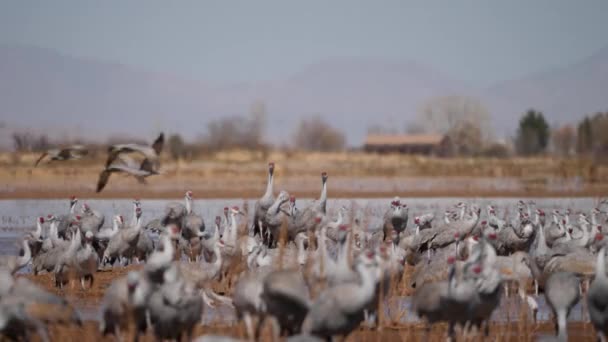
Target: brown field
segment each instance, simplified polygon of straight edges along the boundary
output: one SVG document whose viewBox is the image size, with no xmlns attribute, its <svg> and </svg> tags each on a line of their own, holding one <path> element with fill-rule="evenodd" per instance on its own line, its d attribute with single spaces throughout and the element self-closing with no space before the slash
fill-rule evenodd
<svg viewBox="0 0 608 342">
<path fill-rule="evenodd" d="M 97 195 L 94 190 L 98 175 L 104 163 L 103 156 L 75 161 L 44 164 L 36 168 L 32 166 L 36 158 L 35 154 L 0 154 L 0 198 L 63 198 L 73 194 L 85 198 L 173 198 L 182 197 L 185 189 L 194 190 L 198 198 L 256 198 L 263 192 L 266 180 L 266 163 L 273 160 L 276 164 L 276 189 L 287 189 L 298 197 L 317 197 L 320 187 L 319 173 L 326 171 L 330 174 L 329 188 L 330 196 L 343 198 L 364 197 L 385 197 L 400 195 L 404 197 L 463 196 L 486 197 L 490 196 L 523 197 L 603 196 L 608 194 L 608 167 L 594 164 L 587 160 L 551 158 L 547 157 L 522 159 L 460 158 L 446 159 L 389 154 L 383 155 L 355 152 L 333 153 L 298 153 L 276 152 L 262 153 L 236 151 L 216 153 L 203 160 L 173 162 L 165 157 L 162 166 L 164 174 L 149 178 L 147 185 L 138 184 L 133 178 L 122 176 L 113 176 L 105 190 Z"/>
</svg>

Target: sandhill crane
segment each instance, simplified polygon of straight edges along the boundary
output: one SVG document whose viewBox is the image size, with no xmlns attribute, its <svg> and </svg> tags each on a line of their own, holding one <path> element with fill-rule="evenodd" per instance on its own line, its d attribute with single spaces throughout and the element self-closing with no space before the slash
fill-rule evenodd
<svg viewBox="0 0 608 342">
<path fill-rule="evenodd" d="M 112 262 L 115 258 L 123 258 L 132 253 L 142 232 L 141 225 L 141 210 L 138 211 L 139 216 L 135 226 L 122 229 L 116 234 L 111 237 L 107 247 L 104 252 L 102 260 L 103 264 L 108 261 Z"/>
<path fill-rule="evenodd" d="M 394 230 L 400 234 L 406 229 L 408 221 L 408 214 L 409 210 L 406 204 L 402 204 L 399 198 L 395 196 L 395 199 L 391 202 L 391 206 L 387 211 L 384 216 L 383 233 L 384 231 L 383 240 L 392 235 L 391 232 Z"/>
<path fill-rule="evenodd" d="M 96 192 L 99 193 L 104 189 L 108 182 L 112 173 L 123 173 L 134 177 L 142 184 L 146 184 L 145 178 L 154 175 L 160 174 L 160 170 L 151 168 L 150 164 L 146 163 L 147 159 L 141 164 L 138 164 L 130 157 L 126 155 L 120 155 L 112 160 L 112 162 L 103 169 L 99 175 L 96 187 Z"/>
<path fill-rule="evenodd" d="M 137 262 L 145 262 L 148 258 L 154 251 L 154 242 L 148 233 L 145 230 L 140 233 L 137 242 L 133 250 L 133 254 Z"/>
<path fill-rule="evenodd" d="M 268 177 L 266 190 L 264 194 L 256 203 L 254 208 L 253 229 L 254 236 L 258 235 L 264 239 L 266 239 L 266 228 L 267 230 L 266 214 L 268 210 L 273 204 L 275 200 L 273 189 L 274 170 L 275 164 L 272 162 L 268 164 Z M 265 240 L 266 244 L 269 242 Z"/>
<path fill-rule="evenodd" d="M 53 272 L 54 273 L 55 285 L 57 287 L 62 287 L 67 282 L 70 275 L 70 271 L 74 272 L 74 262 L 76 258 L 77 253 L 81 246 L 81 233 L 77 227 L 73 227 L 71 236 L 70 245 L 61 253 L 55 266 Z"/>
<path fill-rule="evenodd" d="M 137 220 L 137 209 L 141 209 L 141 202 L 139 198 L 135 198 L 132 203 L 133 205 L 133 213 L 131 221 L 131 225 L 135 225 Z"/>
<path fill-rule="evenodd" d="M 348 216 L 348 210 L 344 205 L 338 209 L 337 214 L 337 218 L 333 221 L 322 223 L 327 231 L 327 237 L 334 242 L 338 241 L 337 240 L 337 232 L 339 227 L 344 224 L 347 224 Z"/>
<path fill-rule="evenodd" d="M 158 284 L 162 283 L 165 272 L 171 266 L 174 259 L 175 248 L 172 239 L 179 237 L 179 230 L 175 225 L 167 228 L 168 233 L 160 236 L 160 248 L 153 252 L 148 259 L 143 269 L 149 279 L 153 282 Z"/>
<path fill-rule="evenodd" d="M 150 284 L 144 279 L 144 275 L 134 271 L 130 271 L 127 275 L 113 281 L 109 288 L 105 291 L 100 310 L 101 316 L 99 326 L 99 331 L 104 335 L 113 334 L 119 340 L 121 336 L 121 329 L 127 330 L 130 319 L 135 319 L 137 334 L 144 332 L 147 325 L 145 313 L 145 305 L 151 292 Z"/>
<path fill-rule="evenodd" d="M 48 331 L 42 322 L 35 317 L 28 315 L 25 307 L 19 299 L 9 297 L 0 299 L 0 333 L 4 336 L 14 341 L 23 340 L 28 341 L 32 339 L 31 332 L 36 332 L 40 340 L 44 342 L 49 341 Z"/>
<path fill-rule="evenodd" d="M 192 340 L 192 334 L 194 326 L 200 321 L 203 310 L 203 302 L 201 297 L 195 287 L 182 278 L 175 264 L 173 268 L 169 268 L 168 273 L 165 277 L 165 282 L 156 290 L 150 296 L 147 307 L 152 325 L 154 333 L 157 339 L 175 339 L 180 341 L 185 332 L 187 340 Z"/>
<path fill-rule="evenodd" d="M 432 324 L 443 321 L 447 321 L 447 315 L 444 307 L 448 297 L 448 282 L 444 280 L 445 281 L 439 281 L 426 283 L 421 286 L 417 286 L 412 302 L 412 306 L 418 317 L 425 319 L 427 324 L 426 327 L 427 334 L 429 333 Z M 447 262 L 450 275 L 451 273 L 456 271 L 452 271 L 455 267 L 456 258 L 450 257 Z"/>
<path fill-rule="evenodd" d="M 232 300 L 235 310 L 238 319 L 242 319 L 245 324 L 248 337 L 253 340 L 258 340 L 260 331 L 261 324 L 258 324 L 254 332 L 253 317 L 258 317 L 258 322 L 262 321 L 265 314 L 265 304 L 262 298 L 264 278 L 274 269 L 271 267 L 258 267 L 242 275 L 237 281 L 235 285 Z M 251 252 L 252 256 L 259 250 L 256 250 Z"/>
<path fill-rule="evenodd" d="M 50 221 L 49 237 L 47 238 L 43 244 L 43 251 L 34 257 L 32 261 L 32 270 L 35 275 L 42 271 L 52 272 L 55 268 L 65 250 L 67 249 L 70 243 L 58 237 L 57 230 L 57 226 L 59 222 L 55 217 L 51 216 Z"/>
<path fill-rule="evenodd" d="M 597 256 L 595 278 L 591 284 L 587 294 L 587 304 L 590 318 L 598 334 L 598 338 L 605 342 L 608 335 L 608 276 L 606 275 L 605 262 L 606 247 L 602 247 Z"/>
<path fill-rule="evenodd" d="M 98 211 L 92 209 L 87 203 L 83 203 L 82 207 L 83 209 L 83 214 L 80 220 L 80 224 L 82 232 L 90 231 L 95 235 L 103 225 L 105 220 L 104 216 Z"/>
<path fill-rule="evenodd" d="M 569 315 L 570 311 L 578 301 L 580 297 L 579 289 L 580 283 L 579 279 L 572 273 L 566 272 L 559 272 L 551 275 L 547 280 L 545 287 L 545 296 L 551 308 L 554 315 L 557 336 L 559 340 L 567 341 L 567 318 Z"/>
<path fill-rule="evenodd" d="M 418 231 L 419 230 L 432 228 L 432 221 L 433 221 L 435 217 L 435 213 L 429 213 L 418 216 L 414 217 L 414 222 L 417 226 Z"/>
<path fill-rule="evenodd" d="M 223 240 L 218 240 L 215 245 L 213 251 L 215 258 L 214 262 L 206 263 L 203 258 L 199 263 L 180 263 L 179 266 L 180 271 L 185 280 L 195 285 L 200 288 L 202 288 L 207 285 L 206 283 L 218 278 L 222 267 L 222 257 L 221 250 L 225 245 Z"/>
<path fill-rule="evenodd" d="M 145 158 L 140 167 L 142 170 L 153 171 L 153 170 L 158 171 L 160 166 L 160 155 L 162 151 L 164 143 L 164 134 L 162 132 L 150 146 L 138 144 L 119 144 L 113 145 L 108 148 L 108 158 L 106 162 L 106 168 L 110 166 L 119 156 L 129 153 L 139 153 Z"/>
<path fill-rule="evenodd" d="M 281 228 L 286 221 L 285 218 L 289 216 L 289 213 L 286 212 L 280 207 L 290 199 L 289 194 L 283 190 L 279 194 L 274 202 L 268 210 L 265 217 L 266 217 L 267 233 L 270 234 L 270 239 L 264 241 L 268 241 L 268 246 L 271 247 L 275 245 L 279 237 L 279 233 Z"/>
<path fill-rule="evenodd" d="M 302 326 L 302 332 L 306 334 L 327 338 L 337 335 L 347 336 L 351 332 L 364 320 L 364 311 L 369 305 L 374 298 L 376 286 L 378 280 L 377 270 L 377 266 L 374 261 L 374 254 L 372 250 L 365 253 L 361 254 L 355 267 L 360 277 L 361 282 L 347 283 L 334 287 L 329 288 L 321 293 L 317 299 L 313 302 Z"/>
<path fill-rule="evenodd" d="M 287 332 L 288 336 L 299 332 L 301 328 L 302 323 L 308 312 L 310 301 L 309 290 L 300 271 L 284 270 L 279 270 L 271 273 L 265 277 L 263 286 L 262 299 L 265 305 L 266 313 L 278 322 L 280 329 L 278 333 Z"/>
<path fill-rule="evenodd" d="M 9 272 L 0 271 L 0 298 L 4 299 L 11 298 L 11 306 L 22 306 L 29 317 L 36 319 L 46 324 L 74 324 L 81 325 L 82 321 L 79 315 L 73 307 L 64 299 L 44 290 L 28 279 L 21 277 L 14 279 Z"/>
<path fill-rule="evenodd" d="M 145 225 L 145 229 L 157 232 L 163 232 L 164 228 L 170 226 L 177 226 L 181 230 L 183 219 L 192 209 L 192 200 L 193 202 L 192 191 L 187 190 L 185 194 L 184 199 L 184 203 L 174 202 L 173 201 L 166 204 L 163 216 L 152 220 Z"/>
<path fill-rule="evenodd" d="M 289 203 L 290 201 L 290 209 L 289 214 L 290 218 L 288 221 L 288 231 L 287 231 L 289 240 L 293 240 L 298 233 L 311 231 L 316 225 L 315 221 L 315 217 L 321 217 L 325 214 L 316 213 L 318 208 L 316 208 L 316 203 L 314 203 L 310 206 L 301 211 L 296 208 L 296 200 L 295 196 L 290 196 Z"/>
<path fill-rule="evenodd" d="M 70 196 L 70 204 L 68 213 L 64 215 L 57 216 L 58 221 L 57 232 L 59 236 L 65 237 L 65 232 L 68 227 L 72 222 L 76 220 L 76 204 L 78 203 L 78 199 L 74 196 Z"/>
<path fill-rule="evenodd" d="M 457 280 L 455 268 L 450 268 L 450 272 L 448 278 L 448 286 L 447 299 L 445 304 L 445 308 L 448 320 L 448 337 L 454 338 L 454 329 L 457 324 L 463 325 L 473 320 L 473 308 L 478 305 L 480 301 L 474 278 L 470 273 L 471 267 L 474 274 L 479 274 L 482 270 L 482 266 L 478 264 L 474 265 L 473 261 L 467 261 L 463 268 L 461 277 Z"/>
<path fill-rule="evenodd" d="M 88 150 L 84 146 L 80 145 L 74 145 L 59 149 L 52 149 L 48 150 L 41 155 L 36 161 L 34 167 L 38 166 L 41 161 L 48 158 L 48 163 L 54 161 L 58 161 L 77 160 L 82 158 L 88 154 Z"/>
<path fill-rule="evenodd" d="M 32 256 L 29 244 L 27 239 L 22 240 L 22 255 L 18 256 L 10 255 L 0 255 L 0 269 L 6 270 L 12 274 L 14 274 L 26 266 L 31 260 Z"/>
<path fill-rule="evenodd" d="M 312 215 L 319 215 L 323 216 L 327 214 L 327 182 L 328 176 L 326 171 L 321 173 L 322 184 L 322 188 L 321 193 L 319 199 L 314 201 L 310 206 L 304 209 L 304 211 L 308 210 L 312 210 Z"/>
<path fill-rule="evenodd" d="M 118 228 L 124 224 L 124 218 L 120 215 L 114 215 L 112 222 L 113 223 L 111 228 L 103 229 L 98 232 L 95 236 L 95 240 L 97 253 L 102 255 L 106 248 L 109 241 L 113 236 L 117 234 L 120 228 Z"/>
<path fill-rule="evenodd" d="M 94 279 L 94 275 L 98 268 L 98 264 L 99 258 L 92 246 L 93 238 L 93 233 L 89 231 L 84 233 L 85 243 L 84 247 L 77 251 L 73 261 L 74 268 L 76 276 L 80 278 L 81 285 L 84 290 L 85 286 L 85 282 L 87 279 L 90 281 L 89 288 L 93 287 Z"/>
<path fill-rule="evenodd" d="M 41 240 L 42 238 L 42 233 L 43 229 L 42 226 L 45 222 L 44 217 L 39 217 L 36 221 L 36 229 L 33 231 L 28 232 L 26 235 L 28 239 L 37 240 Z"/>
<path fill-rule="evenodd" d="M 199 215 L 193 212 L 193 195 L 192 191 L 188 191 L 186 195 L 186 213 L 183 218 L 182 227 L 182 235 L 184 239 L 189 240 L 193 238 L 200 238 L 202 235 L 202 233 L 205 229 L 205 224 L 203 218 Z"/>
</svg>

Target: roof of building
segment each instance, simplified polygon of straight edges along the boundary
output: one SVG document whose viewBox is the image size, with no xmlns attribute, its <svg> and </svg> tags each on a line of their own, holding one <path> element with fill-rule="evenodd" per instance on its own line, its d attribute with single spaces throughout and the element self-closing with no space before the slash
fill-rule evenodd
<svg viewBox="0 0 608 342">
<path fill-rule="evenodd" d="M 365 141 L 365 145 L 439 145 L 445 136 L 438 134 L 413 134 L 409 135 L 403 134 L 372 134 L 368 135 Z"/>
</svg>

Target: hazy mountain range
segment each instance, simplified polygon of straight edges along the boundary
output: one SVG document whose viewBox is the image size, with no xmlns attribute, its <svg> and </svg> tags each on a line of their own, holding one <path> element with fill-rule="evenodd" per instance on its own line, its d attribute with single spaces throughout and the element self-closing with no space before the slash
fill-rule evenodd
<svg viewBox="0 0 608 342">
<path fill-rule="evenodd" d="M 268 134 L 272 142 L 286 142 L 300 118 L 317 113 L 344 131 L 351 145 L 360 144 L 368 127 L 377 124 L 403 130 L 406 124 L 415 118 L 421 105 L 434 96 L 451 95 L 465 95 L 478 98 L 492 113 L 496 133 L 500 136 L 512 135 L 521 113 L 531 106 L 544 111 L 550 123 L 574 122 L 587 113 L 608 109 L 608 47 L 575 64 L 479 89 L 453 79 L 421 63 L 348 58 L 338 58 L 313 64 L 285 79 L 243 84 L 221 85 L 207 83 L 203 80 L 192 80 L 165 73 L 152 72 L 120 64 L 66 56 L 51 50 L 25 46 L 3 45 L 0 49 L 0 144 L 6 147 L 10 142 L 7 132 L 17 129 L 47 130 L 51 137 L 63 135 L 99 139 L 125 134 L 151 138 L 157 131 L 180 132 L 187 137 L 193 137 L 204 132 L 208 120 L 222 116 L 247 114 L 255 101 L 264 101 L 268 112 Z"/>
</svg>

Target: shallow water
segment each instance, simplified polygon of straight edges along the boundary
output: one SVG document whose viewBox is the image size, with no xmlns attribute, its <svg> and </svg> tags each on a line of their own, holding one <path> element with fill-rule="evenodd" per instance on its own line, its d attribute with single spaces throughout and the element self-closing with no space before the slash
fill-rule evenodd
<svg viewBox="0 0 608 342">
<path fill-rule="evenodd" d="M 58 215 L 67 213 L 69 204 L 67 200 L 0 200 L 0 254 L 16 254 L 19 248 L 18 241 L 24 233 L 34 228 L 37 217 L 52 214 Z M 462 199 L 448 198 L 408 198 L 401 200 L 410 206 L 410 216 L 433 211 L 439 214 L 449 207 L 460 201 L 475 203 L 483 208 L 490 203 L 502 208 L 508 208 L 513 212 L 517 199 L 507 198 Z M 367 225 L 376 227 L 381 221 L 381 217 L 392 199 L 340 199 L 328 201 L 329 213 L 342 206 L 359 209 L 365 213 Z M 208 225 L 213 223 L 215 215 L 222 215 L 224 206 L 249 206 L 249 216 L 252 215 L 255 200 L 231 199 L 202 199 L 194 201 L 194 211 L 202 215 Z M 132 200 L 86 200 L 91 207 L 105 215 L 105 226 L 110 226 L 112 215 L 123 215 L 128 222 L 132 215 Z M 570 208 L 575 211 L 582 210 L 588 211 L 598 203 L 596 198 L 544 198 L 534 200 L 539 208 L 550 209 L 561 209 Z M 500 322 L 515 321 L 520 318 L 518 310 L 527 308 L 516 297 L 504 298 L 493 316 L 493 320 Z M 207 323 L 216 322 L 229 322 L 235 319 L 233 309 L 221 307 L 206 308 L 203 320 Z M 167 200 L 142 200 L 143 223 L 158 217 L 163 213 Z M 403 323 L 419 321 L 411 312 L 411 297 L 398 298 L 398 309 L 409 312 L 402 318 Z M 85 319 L 98 319 L 98 307 L 89 305 L 79 307 Z M 536 298 L 539 305 L 538 320 L 547 320 L 550 316 L 550 311 L 542 297 Z M 570 320 L 579 321 L 586 317 L 580 302 L 572 311 Z M 298 200 L 298 206 L 303 207 L 309 204 L 309 200 Z"/>
</svg>

